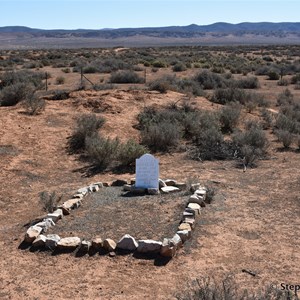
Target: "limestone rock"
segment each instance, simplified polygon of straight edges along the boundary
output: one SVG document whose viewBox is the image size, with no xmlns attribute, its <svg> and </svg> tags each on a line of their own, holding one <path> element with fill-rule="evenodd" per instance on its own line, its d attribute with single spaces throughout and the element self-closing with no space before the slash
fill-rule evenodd
<svg viewBox="0 0 300 300">
<path fill-rule="evenodd" d="M 135 184 L 136 180 L 136 178 L 131 178 L 130 180 L 130 184 L 133 185 Z"/>
<path fill-rule="evenodd" d="M 132 190 L 132 186 L 128 184 L 124 184 L 126 185 L 123 185 L 123 190 L 126 191 L 131 191 Z"/>
<path fill-rule="evenodd" d="M 113 240 L 108 238 L 109 239 L 105 239 L 103 243 L 103 247 L 106 251 L 111 252 L 115 251 L 116 247 L 116 243 Z"/>
<path fill-rule="evenodd" d="M 156 253 L 160 252 L 161 246 L 162 246 L 162 242 L 160 242 L 153 240 L 139 240 L 138 242 L 138 246 L 137 251 L 141 253 Z"/>
<path fill-rule="evenodd" d="M 92 239 L 92 243 L 91 247 L 94 249 L 98 251 L 103 247 L 103 240 L 99 237 L 95 237 L 97 238 Z"/>
<path fill-rule="evenodd" d="M 77 198 L 81 200 L 83 199 L 83 194 L 79 193 L 75 194 L 71 197 L 74 198 L 72 199 Z"/>
<path fill-rule="evenodd" d="M 201 210 L 201 206 L 197 203 L 189 203 L 188 206 L 188 208 L 192 209 L 195 213 L 197 215 L 199 215 Z"/>
<path fill-rule="evenodd" d="M 181 223 L 178 228 L 178 231 L 181 231 L 186 230 L 191 231 L 191 227 L 190 224 L 186 223 Z"/>
<path fill-rule="evenodd" d="M 167 179 L 164 181 L 167 186 L 176 186 L 177 183 L 176 180 L 171 179 Z"/>
<path fill-rule="evenodd" d="M 146 189 L 144 188 L 140 188 L 133 186 L 132 185 L 131 193 L 137 195 L 142 195 L 146 193 Z"/>
<path fill-rule="evenodd" d="M 171 257 L 171 258 L 175 256 L 176 252 L 176 247 L 174 245 L 170 244 L 170 240 L 166 238 L 164 238 L 160 251 L 160 254 L 165 257 Z"/>
<path fill-rule="evenodd" d="M 131 251 L 135 251 L 137 249 L 138 245 L 138 244 L 134 238 L 128 234 L 126 234 L 118 241 L 117 246 L 117 248 L 124 250 Z"/>
<path fill-rule="evenodd" d="M 37 226 L 41 227 L 43 230 L 43 232 L 47 232 L 49 228 L 52 228 L 50 227 L 55 226 L 55 224 L 52 219 L 48 218 L 45 219 L 41 222 L 34 224 Z"/>
<path fill-rule="evenodd" d="M 60 239 L 57 243 L 57 248 L 61 250 L 73 250 L 77 248 L 80 244 L 81 243 L 81 239 L 78 237 L 68 237 Z"/>
<path fill-rule="evenodd" d="M 97 185 L 99 188 L 100 189 L 104 187 L 103 183 L 101 182 L 97 182 L 92 185 Z"/>
<path fill-rule="evenodd" d="M 207 191 L 203 188 L 201 188 L 197 189 L 194 193 L 195 194 L 202 197 L 203 199 L 204 200 L 205 200 Z"/>
<path fill-rule="evenodd" d="M 172 186 L 164 186 L 166 187 L 162 187 L 161 190 L 163 193 L 172 193 L 180 191 L 180 189 L 176 187 Z"/>
<path fill-rule="evenodd" d="M 63 217 L 63 210 L 61 209 L 57 209 L 52 213 L 47 214 L 47 218 L 52 219 L 55 224 L 57 221 Z"/>
<path fill-rule="evenodd" d="M 192 184 L 191 185 L 190 190 L 193 194 L 200 186 L 200 183 L 194 183 Z"/>
<path fill-rule="evenodd" d="M 179 235 L 176 233 L 172 238 L 171 240 L 170 238 L 170 244 L 174 246 L 176 249 L 177 251 L 182 245 L 183 244 L 181 239 Z"/>
<path fill-rule="evenodd" d="M 88 187 L 83 187 L 85 188 L 81 188 L 77 190 L 77 193 L 84 195 L 83 196 L 87 194 L 89 192 Z"/>
<path fill-rule="evenodd" d="M 177 235 L 179 235 L 183 243 L 189 239 L 191 238 L 191 231 L 189 230 L 180 230 L 182 231 L 177 231 Z"/>
<path fill-rule="evenodd" d="M 205 204 L 202 196 L 194 194 L 190 196 L 188 202 L 189 203 L 196 203 L 200 205 L 201 207 L 205 207 Z"/>
<path fill-rule="evenodd" d="M 183 218 L 189 217 L 190 218 L 194 218 L 195 216 L 195 214 L 196 213 L 185 210 L 183 213 Z"/>
<path fill-rule="evenodd" d="M 79 251 L 87 253 L 89 250 L 91 246 L 91 242 L 89 241 L 84 241 L 86 240 L 82 241 L 80 247 Z"/>
<path fill-rule="evenodd" d="M 35 248 L 43 248 L 45 245 L 46 240 L 46 236 L 41 234 L 33 241 L 32 246 Z"/>
<path fill-rule="evenodd" d="M 99 186 L 94 184 L 91 184 L 89 187 L 89 191 L 91 192 L 95 192 L 99 191 Z"/>
<path fill-rule="evenodd" d="M 185 183 L 177 182 L 175 186 L 179 188 L 181 190 L 185 190 L 187 188 L 187 184 Z"/>
<path fill-rule="evenodd" d="M 182 222 L 182 223 L 186 223 L 190 225 L 193 230 L 195 226 L 195 219 L 191 218 L 184 218 Z"/>
<path fill-rule="evenodd" d="M 43 230 L 42 227 L 40 227 L 35 225 L 30 227 L 29 227 L 25 235 L 24 241 L 28 243 L 32 243 L 39 235 L 42 231 Z"/>
<path fill-rule="evenodd" d="M 60 237 L 58 235 L 54 234 L 50 234 L 46 236 L 45 246 L 51 250 L 54 250 L 56 248 L 57 244 L 60 240 Z"/>
<path fill-rule="evenodd" d="M 162 187 L 166 187 L 167 186 L 165 182 L 161 179 L 159 179 L 159 186 L 160 190 Z"/>
</svg>

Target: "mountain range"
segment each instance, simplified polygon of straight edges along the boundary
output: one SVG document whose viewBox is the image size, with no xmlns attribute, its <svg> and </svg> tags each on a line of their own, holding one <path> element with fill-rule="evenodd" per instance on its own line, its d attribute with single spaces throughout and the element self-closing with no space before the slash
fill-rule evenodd
<svg viewBox="0 0 300 300">
<path fill-rule="evenodd" d="M 89 47 L 139 46 L 157 46 L 180 45 L 207 45 L 250 44 L 300 44 L 300 22 L 289 22 L 275 23 L 267 22 L 253 23 L 247 22 L 236 24 L 220 22 L 209 25 L 199 25 L 193 24 L 186 26 L 153 27 L 135 28 L 103 29 L 77 29 L 71 30 L 57 29 L 49 30 L 32 28 L 21 26 L 12 26 L 0 27 L 0 49 L 15 48 L 66 48 Z"/>
</svg>

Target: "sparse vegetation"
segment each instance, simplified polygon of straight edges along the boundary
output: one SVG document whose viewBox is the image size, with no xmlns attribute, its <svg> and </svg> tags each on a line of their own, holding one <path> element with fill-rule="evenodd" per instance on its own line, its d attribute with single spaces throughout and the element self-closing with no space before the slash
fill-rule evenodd
<svg viewBox="0 0 300 300">
<path fill-rule="evenodd" d="M 62 196 L 58 196 L 56 193 L 56 192 L 49 193 L 46 191 L 44 191 L 39 194 L 40 203 L 44 211 L 48 213 L 52 213 L 60 200 L 61 200 Z"/>
</svg>

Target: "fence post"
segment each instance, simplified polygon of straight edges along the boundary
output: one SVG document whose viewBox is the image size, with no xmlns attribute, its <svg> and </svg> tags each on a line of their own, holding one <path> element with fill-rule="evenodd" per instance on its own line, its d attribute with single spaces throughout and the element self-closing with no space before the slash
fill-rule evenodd
<svg viewBox="0 0 300 300">
<path fill-rule="evenodd" d="M 46 71 L 45 74 L 45 80 L 46 78 L 45 87 L 46 92 L 48 89 L 48 75 Z"/>
</svg>

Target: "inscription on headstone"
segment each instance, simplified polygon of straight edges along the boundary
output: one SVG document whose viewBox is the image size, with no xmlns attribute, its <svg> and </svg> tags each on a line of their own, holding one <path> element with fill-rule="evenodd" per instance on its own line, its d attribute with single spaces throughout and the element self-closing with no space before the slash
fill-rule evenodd
<svg viewBox="0 0 300 300">
<path fill-rule="evenodd" d="M 159 187 L 158 183 L 159 175 L 159 160 L 150 154 L 145 154 L 138 159 L 136 159 L 136 181 L 135 186 L 138 188 L 154 188 L 158 189 Z"/>
</svg>

